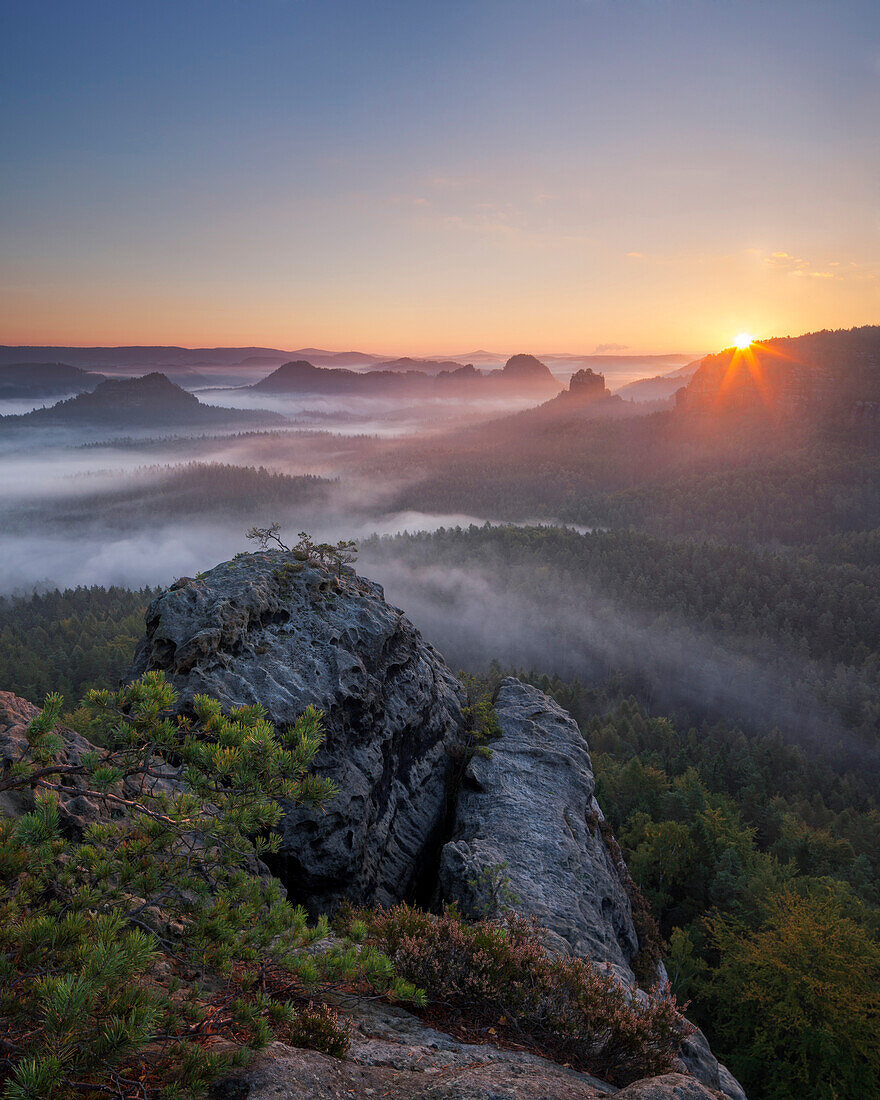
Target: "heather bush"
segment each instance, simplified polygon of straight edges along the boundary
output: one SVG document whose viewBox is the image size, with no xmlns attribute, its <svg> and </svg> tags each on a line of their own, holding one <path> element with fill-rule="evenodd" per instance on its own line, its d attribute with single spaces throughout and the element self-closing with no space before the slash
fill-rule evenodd
<svg viewBox="0 0 880 1100">
<path fill-rule="evenodd" d="M 489 1031 L 530 1046 L 555 1059 L 580 1066 L 601 1077 L 620 1084 L 673 1070 L 676 1051 L 691 1028 L 679 1013 L 667 986 L 647 998 L 623 987 L 610 968 L 599 968 L 583 959 L 552 956 L 544 949 L 538 925 L 510 914 L 501 921 L 482 920 L 468 925 L 451 906 L 438 917 L 403 904 L 378 912 L 362 911 L 346 918 L 348 930 L 360 935 L 389 957 L 397 975 L 424 989 L 430 1006 L 467 1027 Z"/>
</svg>

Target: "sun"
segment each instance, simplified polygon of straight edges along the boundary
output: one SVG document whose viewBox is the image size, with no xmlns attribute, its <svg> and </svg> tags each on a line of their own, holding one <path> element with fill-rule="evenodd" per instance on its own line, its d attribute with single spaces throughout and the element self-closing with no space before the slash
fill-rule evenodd
<svg viewBox="0 0 880 1100">
<path fill-rule="evenodd" d="M 745 332 L 739 332 L 735 339 L 735 346 L 741 350 L 748 348 L 751 344 L 752 340 L 749 334 Z"/>
</svg>

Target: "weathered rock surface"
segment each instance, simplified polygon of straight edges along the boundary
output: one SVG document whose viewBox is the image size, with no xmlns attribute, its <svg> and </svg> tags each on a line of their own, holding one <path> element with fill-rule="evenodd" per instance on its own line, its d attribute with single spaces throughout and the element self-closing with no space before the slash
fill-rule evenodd
<svg viewBox="0 0 880 1100">
<path fill-rule="evenodd" d="M 711 1051 L 708 1041 L 702 1031 L 696 1028 L 693 1032 L 683 1043 L 678 1056 L 680 1062 L 687 1072 L 702 1082 L 719 1091 L 731 1100 L 747 1100 L 744 1090 L 726 1067 L 720 1063 Z"/>
<path fill-rule="evenodd" d="M 443 899 L 457 902 L 466 913 L 484 913 L 492 908 L 492 880 L 502 867 L 513 908 L 523 915 L 534 917 L 551 932 L 554 949 L 616 965 L 627 980 L 634 981 L 629 965 L 639 946 L 632 919 L 630 903 L 600 831 L 601 812 L 594 796 L 594 779 L 588 748 L 574 720 L 543 692 L 510 677 L 501 683 L 495 702 L 502 737 L 491 743 L 492 759 L 475 756 L 468 766 L 458 802 L 452 839 L 442 848 L 440 882 Z"/>
<path fill-rule="evenodd" d="M 720 1095 L 691 1078 L 676 1074 L 642 1081 L 621 1090 L 590 1076 L 527 1053 L 499 1048 L 489 1044 L 466 1044 L 432 1028 L 405 1010 L 381 1004 L 360 1004 L 353 1019 L 351 1051 L 343 1061 L 275 1042 L 242 1074 L 221 1084 L 213 1094 L 220 1100 L 329 1100 L 376 1097 L 385 1100 L 594 1100 L 613 1095 L 623 1100 L 716 1100 Z"/>
<path fill-rule="evenodd" d="M 439 656 L 398 609 L 386 604 L 381 587 L 346 571 L 339 578 L 328 569 L 283 552 L 267 552 L 237 557 L 197 579 L 183 578 L 151 604 L 146 616 L 147 632 L 139 646 L 130 675 L 161 668 L 180 692 L 183 709 L 201 692 L 216 697 L 224 707 L 260 703 L 277 726 L 290 725 L 310 703 L 325 713 L 326 741 L 315 764 L 318 773 L 335 781 L 340 793 L 319 812 L 289 807 L 283 823 L 279 869 L 291 892 L 313 911 L 325 911 L 344 898 L 387 905 L 411 893 L 440 845 L 453 747 L 460 735 L 462 689 Z"/>
<path fill-rule="evenodd" d="M 382 588 L 347 571 L 340 575 L 284 552 L 241 556 L 196 579 L 184 578 L 153 602 L 130 676 L 161 668 L 178 689 L 183 709 L 201 692 L 216 697 L 224 707 L 260 703 L 277 726 L 291 724 L 310 703 L 325 712 L 327 739 L 315 767 L 336 782 L 340 792 L 320 813 L 289 807 L 283 823 L 280 870 L 293 894 L 314 912 L 326 911 L 343 898 L 385 905 L 420 890 L 426 898 L 439 877 L 440 896 L 475 914 L 490 911 L 497 900 L 544 924 L 552 949 L 610 963 L 626 983 L 634 982 L 630 964 L 639 946 L 623 877 L 603 838 L 589 751 L 574 720 L 545 694 L 512 678 L 502 682 L 495 703 L 501 731 L 488 760 L 477 755 L 468 766 L 450 840 L 440 849 L 447 820 L 447 793 L 455 748 L 462 736 L 462 686 L 399 610 L 385 603 Z M 488 1099 L 502 1096 L 567 1100 L 607 1094 L 610 1087 L 531 1056 L 457 1043 L 417 1022 L 391 1025 L 360 1022 L 351 1057 L 344 1062 L 275 1046 L 273 1059 L 256 1063 L 253 1097 L 373 1095 Z M 673 1075 L 656 1097 L 709 1097 L 704 1085 L 744 1099 L 699 1032 L 682 1050 L 682 1064 L 702 1082 L 681 1093 L 688 1079 Z M 500 868 L 506 880 L 503 897 L 492 897 Z M 420 1032 L 403 1039 L 388 1027 Z"/>
<path fill-rule="evenodd" d="M 495 702 L 501 735 L 492 745 L 492 759 L 475 756 L 467 768 L 456 811 L 453 836 L 442 850 L 439 877 L 443 899 L 456 902 L 466 913 L 487 913 L 497 900 L 538 921 L 550 931 L 553 949 L 611 964 L 625 983 L 636 982 L 629 964 L 639 948 L 628 895 L 598 826 L 603 816 L 594 795 L 595 782 L 587 746 L 575 721 L 546 694 L 511 677 L 501 683 Z M 736 1100 L 746 1100 L 741 1087 L 713 1055 L 702 1032 L 696 1031 L 683 1045 L 680 1058 L 683 1067 L 698 1080 Z M 501 873 L 507 898 L 492 898 Z"/>
</svg>

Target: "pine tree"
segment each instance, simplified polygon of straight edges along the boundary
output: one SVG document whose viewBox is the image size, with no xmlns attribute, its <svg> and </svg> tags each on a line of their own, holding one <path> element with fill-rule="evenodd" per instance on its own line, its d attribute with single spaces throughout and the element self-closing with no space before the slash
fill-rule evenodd
<svg viewBox="0 0 880 1100">
<path fill-rule="evenodd" d="M 196 696 L 191 719 L 175 715 L 176 694 L 158 672 L 117 691 L 91 691 L 78 715 L 95 748 L 73 751 L 57 726 L 63 700 L 52 695 L 27 732 L 28 750 L 0 779 L 0 792 L 32 799 L 32 809 L 17 820 L 0 820 L 0 1079 L 4 1100 L 36 1100 L 105 1094 L 143 1097 L 151 1079 L 169 1095 L 189 1095 L 230 1063 L 203 1045 L 222 1021 L 226 1034 L 240 1043 L 259 1045 L 277 1028 L 308 1032 L 308 1019 L 294 1009 L 289 996 L 271 996 L 272 983 L 304 998 L 321 983 L 358 978 L 409 999 L 419 996 L 413 986 L 395 981 L 387 958 L 343 941 L 326 950 L 305 950 L 327 934 L 326 919 L 309 928 L 304 910 L 291 906 L 276 879 L 260 872 L 259 855 L 277 850 L 282 801 L 316 806 L 333 795 L 333 785 L 308 771 L 322 740 L 321 715 L 311 707 L 287 731 L 275 731 L 259 706 L 240 707 L 224 715 L 217 701 Z M 81 837 L 62 827 L 65 803 L 72 799 L 97 811 Z M 345 1047 L 345 1033 L 331 1027 L 322 1044 L 336 1054 Z"/>
</svg>

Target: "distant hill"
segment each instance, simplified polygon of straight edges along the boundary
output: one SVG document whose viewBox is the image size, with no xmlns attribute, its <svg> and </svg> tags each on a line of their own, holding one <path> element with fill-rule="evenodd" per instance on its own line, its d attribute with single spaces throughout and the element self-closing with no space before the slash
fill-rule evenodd
<svg viewBox="0 0 880 1100">
<path fill-rule="evenodd" d="M 104 381 L 91 392 L 83 393 L 48 408 L 38 409 L 23 415 L 0 418 L 3 427 L 30 425 L 42 427 L 59 426 L 97 426 L 119 428 L 180 426 L 195 427 L 229 425 L 262 425 L 286 423 L 286 418 L 276 413 L 261 410 L 247 411 L 205 405 L 160 373 L 154 372 L 139 378 Z"/>
<path fill-rule="evenodd" d="M 698 362 L 678 369 L 669 373 L 641 379 L 617 388 L 614 392 L 625 400 L 643 403 L 666 401 L 674 397 L 678 390 L 686 384 L 700 366 Z"/>
<path fill-rule="evenodd" d="M 730 348 L 701 360 L 695 373 L 678 397 L 678 408 L 692 413 L 750 413 L 784 417 L 825 417 L 844 416 L 875 420 L 880 419 L 880 326 L 864 326 L 848 330 L 823 331 L 753 343 L 746 349 Z"/>
<path fill-rule="evenodd" d="M 511 396 L 546 397 L 558 393 L 562 387 L 545 365 L 531 355 L 516 355 L 509 360 L 503 369 L 484 373 L 469 365 L 441 371 L 433 376 L 414 370 L 378 370 L 359 372 L 338 368 L 321 368 L 305 360 L 286 363 L 259 382 L 245 388 L 253 391 L 277 394 L 301 393 L 373 396 L 478 397 Z"/>
<path fill-rule="evenodd" d="M 400 372 L 413 371 L 428 374 L 437 374 L 441 372 L 450 372 L 458 370 L 463 365 L 473 365 L 450 360 L 422 359 L 415 359 L 407 356 L 393 360 L 376 363 L 374 370 Z"/>
<path fill-rule="evenodd" d="M 93 390 L 106 379 L 103 375 L 85 371 L 77 367 L 58 362 L 23 362 L 0 365 L 0 398 L 38 398 L 77 394 Z"/>
<path fill-rule="evenodd" d="M 0 346 L 0 365 L 58 361 L 86 368 L 96 367 L 113 372 L 126 373 L 132 370 L 144 372 L 152 368 L 166 372 L 179 368 L 191 368 L 271 365 L 302 357 L 327 365 L 370 365 L 385 357 L 356 351 L 339 353 L 320 349 L 287 350 L 263 347 L 242 347 L 190 348 L 158 345 L 154 346 L 83 347 L 67 346 Z"/>
</svg>

